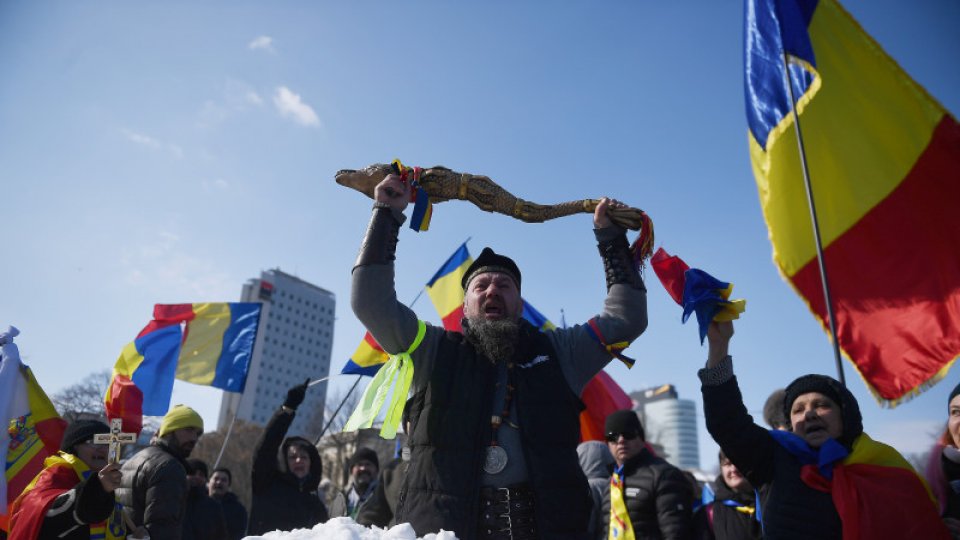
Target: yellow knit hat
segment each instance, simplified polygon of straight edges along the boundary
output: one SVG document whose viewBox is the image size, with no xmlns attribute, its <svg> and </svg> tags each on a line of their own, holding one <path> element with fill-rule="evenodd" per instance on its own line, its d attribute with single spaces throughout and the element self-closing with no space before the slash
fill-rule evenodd
<svg viewBox="0 0 960 540">
<path fill-rule="evenodd" d="M 161 436 L 179 429 L 188 428 L 197 428 L 203 432 L 203 419 L 198 413 L 189 407 L 181 404 L 178 404 L 171 408 L 168 412 L 162 419 L 158 435 Z"/>
</svg>

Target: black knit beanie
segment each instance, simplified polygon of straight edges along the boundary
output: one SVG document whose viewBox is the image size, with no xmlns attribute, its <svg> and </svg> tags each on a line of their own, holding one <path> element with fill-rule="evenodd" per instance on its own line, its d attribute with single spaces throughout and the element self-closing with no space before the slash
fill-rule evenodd
<svg viewBox="0 0 960 540">
<path fill-rule="evenodd" d="M 850 391 L 836 380 L 828 376 L 812 374 L 802 376 L 790 383 L 785 390 L 783 405 L 783 411 L 786 417 L 788 425 L 792 430 L 791 419 L 791 410 L 793 402 L 801 395 L 812 392 L 817 392 L 827 396 L 841 407 L 843 426 L 843 435 L 837 440 L 850 450 L 854 440 L 863 432 L 862 419 L 857 400 Z"/>
<path fill-rule="evenodd" d="M 72 423 L 66 428 L 61 444 L 60 449 L 66 453 L 75 454 L 76 446 L 92 439 L 95 434 L 99 434 L 110 433 L 110 427 L 106 424 L 100 421 L 94 420 L 79 420 Z"/>
<path fill-rule="evenodd" d="M 628 409 L 614 412 L 607 416 L 605 423 L 605 434 L 616 433 L 637 433 L 641 439 L 646 440 L 644 429 L 635 411 Z"/>
<path fill-rule="evenodd" d="M 371 462 L 379 468 L 379 461 L 377 453 L 372 449 L 364 447 L 360 447 L 354 452 L 349 461 L 349 466 L 352 468 L 359 460 L 366 460 Z"/>
<path fill-rule="evenodd" d="M 465 289 L 473 277 L 479 274 L 489 272 L 497 272 L 505 274 L 512 278 L 518 290 L 521 288 L 521 273 L 518 267 L 514 261 L 508 257 L 496 253 L 488 247 L 483 249 L 480 255 L 467 269 L 461 281 L 462 288 Z"/>
</svg>

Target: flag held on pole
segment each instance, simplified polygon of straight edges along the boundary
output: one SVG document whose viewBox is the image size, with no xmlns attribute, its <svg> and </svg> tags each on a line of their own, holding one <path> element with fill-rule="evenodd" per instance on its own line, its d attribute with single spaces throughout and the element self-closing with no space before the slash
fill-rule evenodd
<svg viewBox="0 0 960 540">
<path fill-rule="evenodd" d="M 115 365 L 112 378 L 105 397 L 108 418 L 123 418 L 125 432 L 139 432 L 142 427 L 142 415 L 160 416 L 166 413 L 169 407 L 174 378 L 233 392 L 243 391 L 256 337 L 261 309 L 261 303 L 195 303 L 191 304 L 157 304 L 154 308 L 154 318 L 140 333 L 135 340 L 124 347 Z"/>
<path fill-rule="evenodd" d="M 801 119 L 806 153 L 833 299 L 839 345 L 881 402 L 893 406 L 939 380 L 960 354 L 960 223 L 953 214 L 960 196 L 960 123 L 902 70 L 835 0 L 748 0 L 745 12 L 745 95 L 750 157 L 776 266 L 826 329 L 827 314 L 791 112 L 791 101 L 784 83 L 787 75 L 797 98 L 797 112 Z"/>
</svg>

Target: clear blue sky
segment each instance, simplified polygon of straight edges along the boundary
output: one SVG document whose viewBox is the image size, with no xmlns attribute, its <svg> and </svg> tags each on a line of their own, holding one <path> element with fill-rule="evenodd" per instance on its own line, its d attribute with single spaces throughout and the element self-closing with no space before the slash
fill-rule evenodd
<svg viewBox="0 0 960 540">
<path fill-rule="evenodd" d="M 749 163 L 742 86 L 742 5 L 738 2 L 194 2 L 6 2 L 0 4 L 0 181 L 3 196 L 0 324 L 19 326 L 21 353 L 50 393 L 114 363 L 121 349 L 149 320 L 154 303 L 237 300 L 243 281 L 275 266 L 335 292 L 338 299 L 333 371 L 352 353 L 364 331 L 349 310 L 349 273 L 369 215 L 370 201 L 332 182 L 335 171 L 399 157 L 410 165 L 436 165 L 489 176 L 523 197 L 542 203 L 611 195 L 646 210 L 656 223 L 657 244 L 734 285 L 749 306 L 731 346 L 749 410 L 758 411 L 769 392 L 806 372 L 834 373 L 832 350 L 823 331 L 775 269 Z M 587 214 L 532 226 L 455 201 L 438 206 L 428 233 L 401 232 L 397 283 L 400 299 L 409 300 L 468 235 L 474 255 L 486 245 L 515 256 L 524 272 L 524 297 L 554 321 L 582 322 L 599 311 L 605 288 Z M 953 1 L 844 1 L 844 5 L 898 62 L 952 112 L 960 111 L 960 4 Z M 628 391 L 671 382 L 682 396 L 700 401 L 696 372 L 705 358 L 693 325 L 680 326 L 680 310 L 648 275 L 650 326 L 628 352 L 639 361 L 632 370 L 613 364 L 608 371 Z M 959 379 L 955 372 L 930 391 L 894 410 L 881 409 L 848 363 L 846 374 L 863 410 L 866 431 L 906 452 L 921 452 L 946 416 L 946 395 Z M 173 399 L 196 406 L 213 426 L 221 392 L 179 382 Z M 703 466 L 714 466 L 713 442 L 702 432 Z M 425 320 L 439 320 L 425 296 L 415 308 Z M 330 393 L 353 382 L 339 380 Z"/>
</svg>

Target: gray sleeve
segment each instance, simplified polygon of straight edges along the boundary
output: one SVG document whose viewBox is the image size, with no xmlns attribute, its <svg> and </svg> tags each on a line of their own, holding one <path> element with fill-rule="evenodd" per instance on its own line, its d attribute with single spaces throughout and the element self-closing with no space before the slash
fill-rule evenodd
<svg viewBox="0 0 960 540">
<path fill-rule="evenodd" d="M 385 351 L 391 354 L 406 352 L 414 340 L 418 330 L 418 317 L 412 310 L 397 300 L 394 281 L 394 264 L 373 264 L 357 266 L 352 272 L 351 306 L 356 316 Z M 444 330 L 427 324 L 427 334 L 412 356 L 415 365 L 413 390 L 422 388 L 426 375 L 431 371 L 435 347 Z"/>
<path fill-rule="evenodd" d="M 579 396 L 587 382 L 608 364 L 613 357 L 591 336 L 586 324 L 580 324 L 568 329 L 559 329 L 548 334 L 555 348 L 561 368 L 568 383 L 575 394 Z M 647 312 L 646 291 L 623 284 L 615 284 L 609 288 L 602 311 L 596 318 L 596 322 L 607 343 L 632 342 L 643 333 L 647 325 Z M 623 233 L 612 228 L 594 230 L 598 240 L 611 233 Z"/>
</svg>

